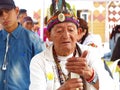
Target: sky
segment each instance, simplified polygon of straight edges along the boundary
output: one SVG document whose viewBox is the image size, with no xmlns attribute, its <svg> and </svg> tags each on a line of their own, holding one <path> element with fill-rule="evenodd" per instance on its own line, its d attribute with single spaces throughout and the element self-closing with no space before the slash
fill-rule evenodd
<svg viewBox="0 0 120 90">
<path fill-rule="evenodd" d="M 32 17 L 33 16 L 33 12 L 38 10 L 38 9 L 42 8 L 43 2 L 43 0 L 14 0 L 14 1 L 16 5 L 17 6 L 21 9 L 26 9 L 28 14 L 28 15 Z"/>
<path fill-rule="evenodd" d="M 16 5 L 21 9 L 22 8 L 26 9 L 28 13 L 28 15 L 32 17 L 33 16 L 33 12 L 39 10 L 37 9 L 42 9 L 42 10 L 49 6 L 50 5 L 52 0 L 14 0 Z M 76 9 L 80 7 L 80 6 L 79 5 L 80 4 L 75 2 L 78 1 L 76 2 L 80 1 L 84 3 L 80 5 L 84 5 L 82 6 L 81 7 L 87 8 L 90 7 L 91 9 L 90 2 L 91 1 L 105 1 L 107 0 L 65 0 L 68 2 L 71 4 L 72 4 L 76 5 Z"/>
</svg>

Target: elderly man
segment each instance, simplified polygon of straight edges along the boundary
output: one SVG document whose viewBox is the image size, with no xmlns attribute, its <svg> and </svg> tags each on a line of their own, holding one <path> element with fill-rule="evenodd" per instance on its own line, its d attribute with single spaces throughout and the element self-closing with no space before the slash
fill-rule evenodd
<svg viewBox="0 0 120 90">
<path fill-rule="evenodd" d="M 47 26 L 48 33 L 47 33 L 49 40 L 53 42 L 53 44 L 49 46 L 46 50 L 41 53 L 40 53 L 33 57 L 33 58 L 30 65 L 30 77 L 31 79 L 30 90 L 99 90 L 114 90 L 113 87 L 113 81 L 108 72 L 105 70 L 104 65 L 102 61 L 97 53 L 96 49 L 92 47 L 87 46 L 83 46 L 77 43 L 79 33 L 78 32 L 78 25 L 79 25 L 77 20 L 71 13 L 64 11 L 57 11 L 48 21 L 48 28 Z"/>
<path fill-rule="evenodd" d="M 19 12 L 19 8 L 15 6 L 15 4 L 13 0 L 0 0 L 0 23 L 2 24 L 3 28 L 4 29 L 0 31 L 0 90 L 29 90 L 30 78 L 30 74 L 29 67 L 31 59 L 34 55 L 44 50 L 45 46 L 45 45 L 41 39 L 32 32 L 23 28 L 18 22 L 17 20 L 17 16 Z"/>
</svg>

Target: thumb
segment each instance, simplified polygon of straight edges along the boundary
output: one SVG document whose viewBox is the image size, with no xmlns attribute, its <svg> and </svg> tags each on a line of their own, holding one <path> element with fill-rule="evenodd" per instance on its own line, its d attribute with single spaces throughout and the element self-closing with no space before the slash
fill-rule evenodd
<svg viewBox="0 0 120 90">
<path fill-rule="evenodd" d="M 86 49 L 82 54 L 81 57 L 85 58 L 87 56 L 88 52 Z"/>
</svg>

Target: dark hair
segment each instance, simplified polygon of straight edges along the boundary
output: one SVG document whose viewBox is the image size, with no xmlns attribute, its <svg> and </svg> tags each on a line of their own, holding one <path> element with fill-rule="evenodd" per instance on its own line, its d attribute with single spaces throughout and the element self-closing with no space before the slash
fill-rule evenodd
<svg viewBox="0 0 120 90">
<path fill-rule="evenodd" d="M 20 9 L 19 14 L 26 13 L 28 11 L 25 9 Z"/>
<path fill-rule="evenodd" d="M 44 24 L 47 25 L 48 17 L 46 15 L 44 19 Z"/>
<path fill-rule="evenodd" d="M 116 61 L 114 60 L 120 59 L 120 51 L 119 53 L 120 49 L 120 37 L 119 37 L 116 44 L 112 54 L 111 61 Z M 120 66 L 120 62 L 118 62 L 119 67 Z"/>
<path fill-rule="evenodd" d="M 79 28 L 82 28 L 83 31 L 86 30 L 86 33 L 85 34 L 80 41 L 82 42 L 80 42 L 82 45 L 85 39 L 88 35 L 88 24 L 84 19 L 80 18 L 78 18 L 79 22 Z"/>
<path fill-rule="evenodd" d="M 29 16 L 27 16 L 23 18 L 23 22 L 25 22 L 29 21 L 33 23 L 33 21 L 31 17 Z"/>
<path fill-rule="evenodd" d="M 112 34 L 111 32 L 110 37 L 111 40 L 114 36 L 114 42 L 115 40 L 116 34 L 119 33 L 120 33 L 120 31 L 117 29 L 120 29 L 120 25 L 116 25 L 112 30 Z"/>
</svg>

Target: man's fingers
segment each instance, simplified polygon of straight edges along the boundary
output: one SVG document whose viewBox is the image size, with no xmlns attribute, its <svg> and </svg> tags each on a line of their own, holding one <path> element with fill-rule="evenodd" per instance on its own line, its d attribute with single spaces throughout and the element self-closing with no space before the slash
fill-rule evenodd
<svg viewBox="0 0 120 90">
<path fill-rule="evenodd" d="M 86 49 L 82 54 L 81 57 L 85 58 L 87 56 L 88 52 Z"/>
</svg>

